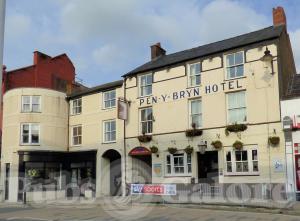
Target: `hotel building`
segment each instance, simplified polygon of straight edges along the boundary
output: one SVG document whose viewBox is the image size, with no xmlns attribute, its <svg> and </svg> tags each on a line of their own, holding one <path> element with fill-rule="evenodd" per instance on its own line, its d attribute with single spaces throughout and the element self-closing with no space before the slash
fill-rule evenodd
<svg viewBox="0 0 300 221">
<path fill-rule="evenodd" d="M 128 185 L 134 183 L 172 184 L 183 185 L 197 183 L 204 183 L 216 186 L 237 183 L 281 185 L 284 189 L 287 181 L 285 147 L 285 139 L 283 129 L 280 102 L 285 99 L 289 81 L 296 72 L 283 8 L 279 7 L 273 10 L 273 26 L 224 40 L 168 55 L 159 43 L 151 46 L 151 61 L 123 75 L 123 80 L 109 83 L 68 95 L 53 90 L 34 88 L 20 88 L 7 91 L 4 97 L 3 144 L 2 167 L 2 182 L 5 188 L 5 199 L 11 201 L 23 200 L 25 186 L 27 199 L 31 201 L 35 195 L 49 199 L 71 196 L 77 194 L 88 197 L 126 194 Z"/>
</svg>

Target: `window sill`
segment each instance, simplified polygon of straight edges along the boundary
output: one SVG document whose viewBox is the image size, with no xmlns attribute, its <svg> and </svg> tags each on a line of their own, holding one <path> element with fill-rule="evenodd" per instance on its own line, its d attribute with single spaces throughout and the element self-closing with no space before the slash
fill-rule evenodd
<svg viewBox="0 0 300 221">
<path fill-rule="evenodd" d="M 184 177 L 192 177 L 192 174 L 178 174 L 174 175 L 176 174 L 172 174 L 170 175 L 166 175 L 163 177 L 168 178 Z"/>
<path fill-rule="evenodd" d="M 40 143 L 36 144 L 28 143 L 30 144 L 25 143 L 21 143 L 20 146 L 40 146 L 41 144 Z"/>
<path fill-rule="evenodd" d="M 232 173 L 224 173 L 224 176 L 260 176 L 260 173 L 258 172 L 253 172 L 249 173 L 243 172 L 238 173 L 240 172 L 234 172 Z"/>
<path fill-rule="evenodd" d="M 230 81 L 239 79 L 248 78 L 245 76 L 241 76 L 239 77 L 231 78 L 227 79 L 227 78 L 223 81 Z"/>
<path fill-rule="evenodd" d="M 77 145 L 73 145 L 70 147 L 81 147 L 81 144 Z"/>
<path fill-rule="evenodd" d="M 102 142 L 102 144 L 109 144 L 116 143 L 116 141 L 110 141 L 106 142 Z"/>
<path fill-rule="evenodd" d="M 70 116 L 76 116 L 81 114 L 82 113 L 72 114 L 74 113 L 70 114 Z"/>
<path fill-rule="evenodd" d="M 139 96 L 138 95 L 137 99 L 145 98 L 153 96 L 153 94 L 149 94 L 151 95 Z"/>
<path fill-rule="evenodd" d="M 21 111 L 21 113 L 43 113 L 40 111 Z"/>
<path fill-rule="evenodd" d="M 115 106 L 112 107 L 102 108 L 102 110 L 108 110 L 115 109 L 117 107 Z"/>
<path fill-rule="evenodd" d="M 188 86 L 186 89 L 191 89 L 199 87 L 202 87 L 202 84 L 198 85 L 192 86 Z"/>
</svg>

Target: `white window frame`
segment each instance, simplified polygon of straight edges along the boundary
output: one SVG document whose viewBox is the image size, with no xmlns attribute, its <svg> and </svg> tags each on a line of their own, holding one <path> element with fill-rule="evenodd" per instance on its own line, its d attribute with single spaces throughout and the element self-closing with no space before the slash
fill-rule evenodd
<svg viewBox="0 0 300 221">
<path fill-rule="evenodd" d="M 114 89 L 115 90 L 111 90 L 103 92 L 102 99 L 103 100 L 102 105 L 103 108 L 101 109 L 108 109 L 115 108 L 116 106 L 116 101 L 117 103 L 116 96 L 116 90 Z M 108 96 L 110 97 L 110 93 L 111 93 L 113 92 L 115 93 L 115 97 L 112 99 L 105 100 L 105 95 L 108 94 L 109 94 Z M 115 104 L 112 106 L 105 107 L 105 102 L 109 101 L 107 102 L 115 101 Z"/>
<path fill-rule="evenodd" d="M 166 153 L 165 158 L 165 168 L 164 172 L 166 177 L 170 176 L 173 177 L 179 176 L 177 177 L 186 176 L 192 176 L 192 170 L 193 170 L 192 166 L 193 160 L 192 158 L 192 154 L 190 154 L 190 162 L 186 161 L 188 160 L 188 154 L 183 151 L 178 151 L 178 152 L 174 154 Z M 184 169 L 184 173 L 175 173 L 174 159 L 174 155 L 176 155 L 177 154 L 183 154 L 183 158 L 184 162 L 183 165 Z M 167 166 L 170 164 L 167 164 L 167 158 L 169 155 L 170 159 L 171 173 L 168 173 L 167 168 Z M 190 165 L 191 170 L 189 173 L 188 170 L 188 165 Z"/>
<path fill-rule="evenodd" d="M 199 61 L 197 62 L 195 62 L 188 64 L 188 83 L 189 87 L 196 87 L 201 85 L 201 62 Z M 191 75 L 191 66 L 196 65 L 199 64 L 199 69 L 200 69 L 199 73 L 193 74 L 195 75 Z M 197 84 L 193 85 L 192 82 L 194 82 L 190 79 L 192 78 L 196 77 L 195 78 L 198 76 L 200 77 L 200 81 L 199 84 Z"/>
<path fill-rule="evenodd" d="M 39 95 L 22 95 L 21 100 L 21 112 L 26 113 L 41 113 L 41 96 Z M 33 108 L 33 98 L 35 98 L 35 97 L 39 98 L 39 102 L 38 107 L 39 107 L 37 111 L 34 111 Z M 25 104 L 24 99 L 25 97 L 29 97 L 29 103 L 26 105 L 29 105 L 29 110 L 24 110 L 24 106 Z"/>
<path fill-rule="evenodd" d="M 71 100 L 71 114 L 74 115 L 78 115 L 82 113 L 82 99 L 81 97 L 76 99 Z M 81 102 L 81 106 L 78 105 L 78 101 L 80 100 Z M 80 112 L 77 112 L 77 108 L 80 108 Z M 77 102 L 77 106 L 74 106 L 74 103 Z"/>
<path fill-rule="evenodd" d="M 111 119 L 113 120 L 107 120 L 103 121 L 103 126 L 102 124 L 103 132 L 102 136 L 103 138 L 103 143 L 115 143 L 117 138 L 117 124 L 115 119 Z M 107 132 L 106 130 L 105 132 L 105 127 L 106 129 L 105 124 L 108 123 L 112 123 L 110 122 L 115 122 L 115 129 L 114 131 L 112 130 Z M 114 140 L 106 141 L 105 138 L 105 134 L 107 133 L 111 133 L 114 132 L 115 132 L 115 138 Z"/>
<path fill-rule="evenodd" d="M 138 89 L 139 87 L 139 96 L 142 97 L 151 96 L 153 93 L 153 73 L 148 73 L 146 74 L 140 75 L 138 78 L 139 85 Z M 144 77 L 149 77 L 147 76 L 151 76 L 152 79 L 151 84 L 147 84 L 143 85 L 142 84 L 141 78 Z M 148 87 L 151 86 L 151 93 L 146 95 L 144 95 L 146 94 L 142 95 L 142 88 L 147 87 Z"/>
<path fill-rule="evenodd" d="M 72 138 L 71 136 L 72 141 L 70 142 L 72 142 L 72 146 L 81 146 L 82 145 L 82 140 L 83 136 L 81 135 L 83 134 L 82 131 L 83 133 L 82 129 L 82 125 L 75 125 L 71 127 L 72 131 Z M 79 128 L 80 126 L 81 130 L 81 134 L 80 135 L 76 135 L 76 137 L 81 137 L 80 141 L 81 141 L 80 143 L 76 144 L 74 142 L 74 137 L 75 139 L 74 134 L 74 130 L 75 128 Z"/>
<path fill-rule="evenodd" d="M 23 145 L 40 145 L 41 139 L 40 135 L 41 133 L 40 128 L 40 124 L 38 123 L 21 123 L 20 130 L 20 144 Z M 32 143 L 32 127 L 33 125 L 38 127 L 38 141 L 40 142 L 36 143 Z M 28 134 L 28 143 L 24 143 L 23 140 L 23 127 L 24 125 L 28 125 L 29 129 L 27 130 L 29 131 Z"/>
<path fill-rule="evenodd" d="M 189 127 L 192 127 L 192 117 L 195 115 L 199 115 L 201 119 L 200 121 L 201 121 L 199 126 L 195 128 L 197 128 L 198 129 L 203 127 L 203 119 L 202 115 L 203 117 L 202 106 L 202 99 L 200 98 L 196 99 L 193 99 L 189 100 Z M 196 114 L 193 114 L 192 116 L 192 102 L 197 102 L 195 101 L 200 101 L 201 105 L 201 108 L 200 113 Z"/>
<path fill-rule="evenodd" d="M 246 175 L 258 175 L 260 174 L 259 157 L 259 153 L 258 149 L 260 149 L 256 146 L 244 146 L 243 149 L 239 150 L 235 150 L 233 147 L 227 150 L 225 148 L 224 155 L 224 175 L 228 175 L 230 176 L 235 175 L 233 176 Z M 237 172 L 236 169 L 236 163 L 241 161 L 236 161 L 236 154 L 235 156 L 236 151 L 247 151 L 248 167 L 248 172 L 243 172 L 245 171 L 239 172 Z M 231 154 L 231 161 L 232 172 L 227 171 L 227 164 L 228 162 L 226 156 L 229 151 Z M 257 162 L 258 166 L 258 171 L 254 171 L 253 168 L 253 162 Z M 252 155 L 252 151 L 256 151 L 257 155 L 257 160 L 254 160 Z"/>
<path fill-rule="evenodd" d="M 242 49 L 241 51 L 237 51 L 229 54 L 225 54 L 224 56 L 224 60 L 225 74 L 225 78 L 226 80 L 230 80 L 244 77 L 245 75 L 245 57 L 244 52 Z M 238 53 L 242 53 L 243 58 L 243 62 L 238 64 L 230 65 L 232 66 L 227 66 L 227 56 L 234 55 Z M 232 76 L 232 79 L 228 73 L 228 68 L 229 68 L 235 67 L 240 66 L 243 65 L 243 75 L 241 76 L 236 76 L 236 70 L 235 73 L 235 77 L 233 77 Z"/>
<path fill-rule="evenodd" d="M 139 124 L 140 134 L 143 134 L 143 123 L 147 123 L 147 125 L 150 121 L 152 124 L 151 130 L 152 130 L 151 132 L 144 133 L 146 134 L 144 135 L 148 135 L 153 133 L 153 123 L 154 122 L 153 119 L 153 110 L 152 106 L 150 107 L 141 108 L 139 111 Z M 151 109 L 152 115 L 151 120 L 142 121 L 142 111 L 147 109 Z M 148 129 L 148 126 L 147 127 Z"/>
<path fill-rule="evenodd" d="M 243 123 L 247 123 L 248 120 L 247 105 L 246 91 L 244 90 L 240 90 L 242 91 L 238 91 L 227 93 L 226 93 L 227 111 L 227 122 L 228 124 Z M 231 94 L 242 93 L 242 92 L 244 93 L 244 97 L 245 101 L 244 100 L 245 106 L 243 107 L 233 108 L 229 109 L 229 97 Z M 240 121 L 230 122 L 230 119 L 229 114 L 230 110 L 234 110 L 235 109 L 245 109 L 245 118 L 247 118 L 243 121 Z"/>
</svg>

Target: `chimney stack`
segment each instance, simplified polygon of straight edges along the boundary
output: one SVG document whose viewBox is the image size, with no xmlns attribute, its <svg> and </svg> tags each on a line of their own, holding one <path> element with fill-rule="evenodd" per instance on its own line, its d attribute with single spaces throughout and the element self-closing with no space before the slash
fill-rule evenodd
<svg viewBox="0 0 300 221">
<path fill-rule="evenodd" d="M 166 54 L 166 52 L 161 46 L 159 42 L 151 46 L 151 60 L 157 59 L 156 58 Z"/>
<path fill-rule="evenodd" d="M 283 7 L 279 6 L 277 8 L 273 8 L 273 26 L 283 25 L 287 25 L 286 22 L 286 17 Z"/>
<path fill-rule="evenodd" d="M 34 51 L 33 54 L 34 52 L 33 60 L 33 64 L 36 65 L 41 61 L 46 59 L 51 58 L 51 57 L 45 54 L 38 51 Z"/>
</svg>

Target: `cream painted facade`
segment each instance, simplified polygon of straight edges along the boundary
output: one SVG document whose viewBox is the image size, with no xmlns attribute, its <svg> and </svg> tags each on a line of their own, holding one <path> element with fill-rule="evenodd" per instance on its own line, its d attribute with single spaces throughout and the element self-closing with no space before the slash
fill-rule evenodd
<svg viewBox="0 0 300 221">
<path fill-rule="evenodd" d="M 18 184 L 19 156 L 19 151 L 57 151 L 62 152 L 67 151 L 68 147 L 68 105 L 65 94 L 63 93 L 52 90 L 39 88 L 21 88 L 8 91 L 4 96 L 4 108 L 3 115 L 5 116 L 3 122 L 3 129 L 2 152 L 1 165 L 2 171 L 1 175 L 2 185 L 5 186 L 4 182 L 6 164 L 10 164 L 9 194 L 8 192 L 9 201 L 17 201 Z M 40 128 L 39 135 L 39 142 L 36 144 L 22 144 L 21 137 L 21 125 L 25 123 L 38 123 Z M 40 110 L 37 112 L 22 112 L 22 96 L 40 96 Z"/>
<path fill-rule="evenodd" d="M 154 145 L 159 148 L 159 157 L 152 155 L 152 164 L 162 164 L 162 174 L 158 177 L 152 176 L 152 183 L 190 183 L 192 178 L 198 178 L 197 153 L 199 143 L 207 142 L 207 151 L 217 151 L 209 144 L 216 140 L 221 140 L 224 146 L 218 153 L 219 183 L 285 183 L 285 171 L 279 172 L 274 171 L 274 160 L 278 160 L 285 164 L 283 134 L 280 116 L 278 79 L 277 48 L 275 44 L 266 44 L 262 46 L 248 49 L 241 48 L 215 56 L 190 61 L 174 67 L 151 72 L 153 75 L 152 96 L 143 98 L 139 98 L 139 76 L 126 79 L 126 97 L 131 103 L 129 109 L 129 118 L 126 124 L 126 148 L 128 156 L 131 149 L 137 146 L 144 146 L 148 148 Z M 245 144 L 244 149 L 253 148 L 258 149 L 258 162 L 259 172 L 255 174 L 243 175 L 226 174 L 225 159 L 226 151 L 233 150 L 232 144 L 237 140 L 241 140 Z M 229 136 L 225 136 L 225 127 L 229 124 L 227 120 L 227 104 L 226 93 L 244 90 L 246 94 L 247 130 L 236 134 L 231 132 Z M 166 157 L 169 147 L 176 147 L 182 153 L 188 144 L 195 148 L 192 157 L 192 173 L 187 175 L 171 176 L 166 175 Z M 192 139 L 186 137 L 185 130 L 190 129 L 191 125 L 189 118 L 189 101 L 195 99 L 201 99 L 202 105 L 203 135 Z M 245 60 L 243 77 L 230 80 L 226 80 L 225 55 L 238 51 L 243 51 Z M 154 120 L 153 124 L 152 141 L 148 143 L 140 143 L 137 138 L 141 134 L 139 126 L 140 109 L 144 107 L 152 107 Z M 202 69 L 201 74 L 201 84 L 198 88 L 201 94 L 194 96 L 187 96 L 194 88 L 188 86 L 188 65 L 197 62 L 201 62 Z M 274 72 L 273 76 L 260 59 L 266 46 L 268 47 L 274 57 L 273 64 Z M 268 143 L 268 137 L 274 135 L 279 136 L 281 141 L 278 147 L 271 147 Z M 185 92 L 185 97 L 174 100 L 172 97 L 176 91 L 179 96 L 181 90 Z M 215 83 L 220 89 L 216 92 L 212 92 L 212 87 Z M 127 165 L 129 171 L 132 166 L 130 156 Z M 151 104 L 152 97 L 159 97 L 158 101 Z M 171 96 L 164 102 L 161 95 Z M 131 183 L 130 171 L 127 177 L 127 183 Z M 207 86 L 210 86 L 211 93 L 206 93 Z M 229 84 L 233 85 L 233 89 L 229 89 Z M 224 90 L 221 83 L 225 83 Z M 141 99 L 146 100 L 142 104 Z"/>
</svg>

